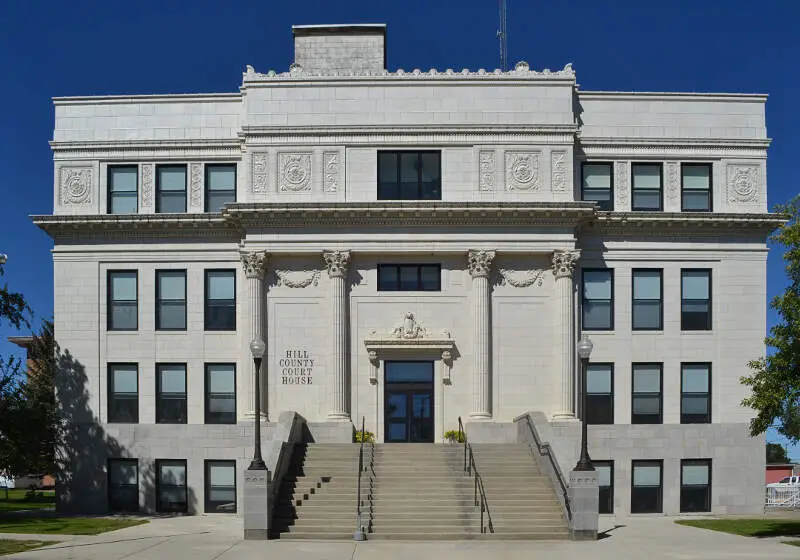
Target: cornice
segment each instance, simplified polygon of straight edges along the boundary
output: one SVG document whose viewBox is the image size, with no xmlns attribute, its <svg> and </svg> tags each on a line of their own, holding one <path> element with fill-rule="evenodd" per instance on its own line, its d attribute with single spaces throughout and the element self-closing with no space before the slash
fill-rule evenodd
<svg viewBox="0 0 800 560">
<path fill-rule="evenodd" d="M 769 213 L 709 213 L 705 212 L 691 213 L 661 212 L 606 212 L 598 211 L 593 219 L 586 222 L 582 229 L 582 233 L 611 233 L 629 235 L 635 231 L 641 233 L 649 232 L 670 235 L 682 233 L 701 233 L 715 235 L 753 234 L 766 236 L 787 221 L 787 217 L 781 214 Z"/>
<path fill-rule="evenodd" d="M 634 156 L 638 155 L 653 156 L 670 156 L 679 157 L 690 156 L 725 157 L 729 156 L 757 158 L 766 158 L 766 152 L 771 142 L 770 138 L 754 139 L 697 138 L 594 137 L 584 136 L 579 133 L 578 147 L 585 153 L 592 156 Z"/>
<path fill-rule="evenodd" d="M 232 239 L 240 237 L 240 232 L 227 220 L 219 214 L 131 214 L 127 215 L 31 215 L 32 222 L 56 240 L 83 238 L 98 238 L 123 240 L 138 239 L 169 238 L 203 238 Z"/>
<path fill-rule="evenodd" d="M 673 101 L 677 100 L 698 101 L 746 102 L 767 102 L 768 94 L 721 93 L 677 92 L 641 92 L 601 91 L 579 90 L 578 97 L 582 100 L 599 99 L 606 100 L 610 99 L 623 100 Z"/>
<path fill-rule="evenodd" d="M 178 158 L 220 158 L 241 157 L 242 141 L 239 137 L 227 139 L 167 140 L 126 140 L 104 141 L 49 141 L 50 146 L 54 154 L 54 159 L 129 159 L 152 160 Z"/>
<path fill-rule="evenodd" d="M 200 102 L 241 101 L 241 93 L 223 93 L 157 94 L 127 95 L 70 96 L 52 97 L 53 104 L 57 106 L 68 105 L 124 104 L 135 103 L 139 104 L 146 103 L 185 102 L 189 101 Z"/>
</svg>

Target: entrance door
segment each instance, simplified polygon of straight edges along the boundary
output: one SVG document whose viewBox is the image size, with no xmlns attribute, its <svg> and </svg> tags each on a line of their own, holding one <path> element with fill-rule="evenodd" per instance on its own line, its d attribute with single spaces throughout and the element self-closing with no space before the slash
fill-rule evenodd
<svg viewBox="0 0 800 560">
<path fill-rule="evenodd" d="M 384 412 L 385 424 L 385 442 L 434 442 L 433 397 L 434 364 L 432 361 L 385 361 L 385 408 Z"/>
</svg>

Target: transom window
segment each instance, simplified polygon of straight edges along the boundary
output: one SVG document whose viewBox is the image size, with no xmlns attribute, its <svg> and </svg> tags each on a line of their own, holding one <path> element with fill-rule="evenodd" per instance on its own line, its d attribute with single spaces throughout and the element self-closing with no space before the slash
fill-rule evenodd
<svg viewBox="0 0 800 560">
<path fill-rule="evenodd" d="M 134 363 L 108 364 L 108 422 L 131 423 L 138 423 L 139 411 L 138 386 L 138 365 Z"/>
<path fill-rule="evenodd" d="M 230 164 L 205 165 L 206 180 L 205 185 L 206 193 L 205 212 L 220 212 L 225 204 L 235 202 L 236 196 L 236 165 Z"/>
<path fill-rule="evenodd" d="M 236 424 L 236 385 L 235 364 L 205 364 L 205 386 L 206 390 L 205 423 L 210 424 Z"/>
<path fill-rule="evenodd" d="M 707 269 L 683 269 L 681 273 L 681 330 L 711 330 L 712 326 L 711 299 L 711 271 Z"/>
<path fill-rule="evenodd" d="M 613 317 L 614 313 L 613 294 L 613 269 L 583 269 L 582 276 L 583 287 L 582 310 L 582 330 L 613 330 L 614 326 Z"/>
<path fill-rule="evenodd" d="M 711 164 L 705 163 L 681 163 L 681 170 L 682 194 L 682 211 L 712 211 L 712 168 Z"/>
<path fill-rule="evenodd" d="M 187 418 L 186 364 L 172 363 L 174 364 L 156 364 L 156 423 L 186 424 Z"/>
<path fill-rule="evenodd" d="M 137 330 L 138 326 L 138 275 L 136 271 L 109 271 L 107 289 L 108 296 L 107 315 L 107 330 Z"/>
<path fill-rule="evenodd" d="M 109 214 L 133 214 L 137 213 L 138 207 L 138 194 L 137 190 L 138 180 L 138 168 L 135 166 L 109 166 L 107 186 L 108 194 L 108 201 L 107 210 Z"/>
<path fill-rule="evenodd" d="M 378 200 L 441 200 L 441 151 L 378 151 Z"/>
<path fill-rule="evenodd" d="M 185 213 L 187 209 L 186 184 L 186 165 L 158 165 L 156 168 L 156 189 L 157 193 L 156 202 L 156 213 Z"/>
<path fill-rule="evenodd" d="M 612 163 L 584 162 L 582 166 L 582 201 L 597 202 L 599 206 L 600 210 L 610 211 L 614 209 L 613 192 L 613 167 Z"/>
<path fill-rule="evenodd" d="M 632 200 L 632 210 L 637 211 L 661 211 L 663 202 L 662 189 L 662 165 L 659 163 L 632 163 L 632 170 L 633 195 Z"/>
<path fill-rule="evenodd" d="M 186 270 L 164 270 L 156 272 L 156 330 L 186 330 L 187 313 L 186 302 Z"/>
<path fill-rule="evenodd" d="M 659 460 L 633 460 L 632 465 L 633 474 L 632 479 L 631 508 L 631 513 L 662 513 L 662 481 L 663 463 Z"/>
<path fill-rule="evenodd" d="M 586 421 L 590 424 L 614 424 L 613 390 L 613 364 L 607 363 L 590 363 L 587 367 L 586 408 Z"/>
<path fill-rule="evenodd" d="M 633 378 L 632 395 L 632 424 L 662 424 L 662 381 L 663 363 L 634 363 L 632 367 Z"/>
<path fill-rule="evenodd" d="M 236 300 L 235 296 L 236 286 L 234 270 L 206 270 L 205 275 L 205 330 L 236 330 Z"/>
<path fill-rule="evenodd" d="M 681 424 L 711 423 L 711 363 L 683 363 L 681 367 Z"/>
<path fill-rule="evenodd" d="M 636 269 L 632 270 L 633 285 L 632 326 L 633 330 L 662 330 L 663 317 L 662 270 L 658 269 Z"/>
<path fill-rule="evenodd" d="M 378 264 L 378 291 L 441 291 L 441 265 L 437 264 Z"/>
<path fill-rule="evenodd" d="M 711 459 L 683 459 L 681 463 L 681 479 L 680 512 L 711 512 Z"/>
</svg>

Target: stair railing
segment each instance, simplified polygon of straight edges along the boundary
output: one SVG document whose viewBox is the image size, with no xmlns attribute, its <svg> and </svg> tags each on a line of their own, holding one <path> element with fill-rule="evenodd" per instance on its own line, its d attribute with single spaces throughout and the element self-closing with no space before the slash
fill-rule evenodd
<svg viewBox="0 0 800 560">
<path fill-rule="evenodd" d="M 466 433 L 464 429 L 461 417 L 458 417 L 458 441 L 464 443 L 464 461 L 463 466 L 465 474 L 473 476 L 474 482 L 474 506 L 480 509 L 480 526 L 482 534 L 487 532 L 494 533 L 494 529 L 489 509 L 484 486 L 482 479 L 477 470 L 471 445 L 468 443 Z"/>
<path fill-rule="evenodd" d="M 372 499 L 372 488 L 374 480 L 374 467 L 373 463 L 374 451 L 374 442 L 370 441 L 366 442 L 365 425 L 365 417 L 362 416 L 362 422 L 360 436 L 359 458 L 358 469 L 357 496 L 356 527 L 354 534 L 354 540 L 362 541 L 366 539 L 366 535 L 369 530 L 369 524 L 364 524 L 363 518 L 365 502 Z M 368 472 L 368 477 L 369 493 L 362 492 L 362 478 L 364 472 Z M 365 443 L 370 443 L 369 463 L 368 467 L 365 462 Z M 371 502 L 370 504 L 370 514 L 371 512 Z"/>
</svg>

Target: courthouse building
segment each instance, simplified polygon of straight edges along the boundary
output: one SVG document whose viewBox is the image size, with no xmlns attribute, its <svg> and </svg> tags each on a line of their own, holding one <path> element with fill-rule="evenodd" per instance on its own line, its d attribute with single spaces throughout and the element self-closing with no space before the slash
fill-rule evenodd
<svg viewBox="0 0 800 560">
<path fill-rule="evenodd" d="M 215 511 L 216 501 L 241 502 L 243 471 L 251 458 L 255 371 L 248 344 L 256 338 L 266 341 L 261 387 L 265 441 L 271 439 L 280 413 L 293 410 L 305 418 L 311 441 L 352 441 L 354 423 L 374 433 L 377 442 L 442 442 L 462 417 L 471 440 L 501 441 L 516 417 L 530 411 L 546 416 L 562 471 L 569 471 L 578 455 L 574 435 L 580 380 L 576 343 L 585 334 L 594 344 L 587 373 L 589 450 L 601 477 L 601 510 L 614 513 L 702 511 L 743 513 L 759 511 L 763 502 L 764 440 L 747 436 L 752 411 L 741 406 L 746 362 L 765 353 L 767 236 L 780 221 L 767 208 L 765 95 L 591 91 L 578 86 L 572 65 L 540 72 L 519 61 L 512 70 L 387 69 L 385 25 L 294 26 L 295 61 L 287 70 L 260 72 L 247 65 L 238 92 L 222 94 L 131 95 L 54 98 L 54 214 L 33 218 L 54 240 L 55 327 L 65 369 L 58 388 L 62 406 L 72 421 L 74 451 L 60 485 L 60 506 L 77 511 L 120 509 Z M 701 499 L 682 499 L 689 489 Z"/>
</svg>

